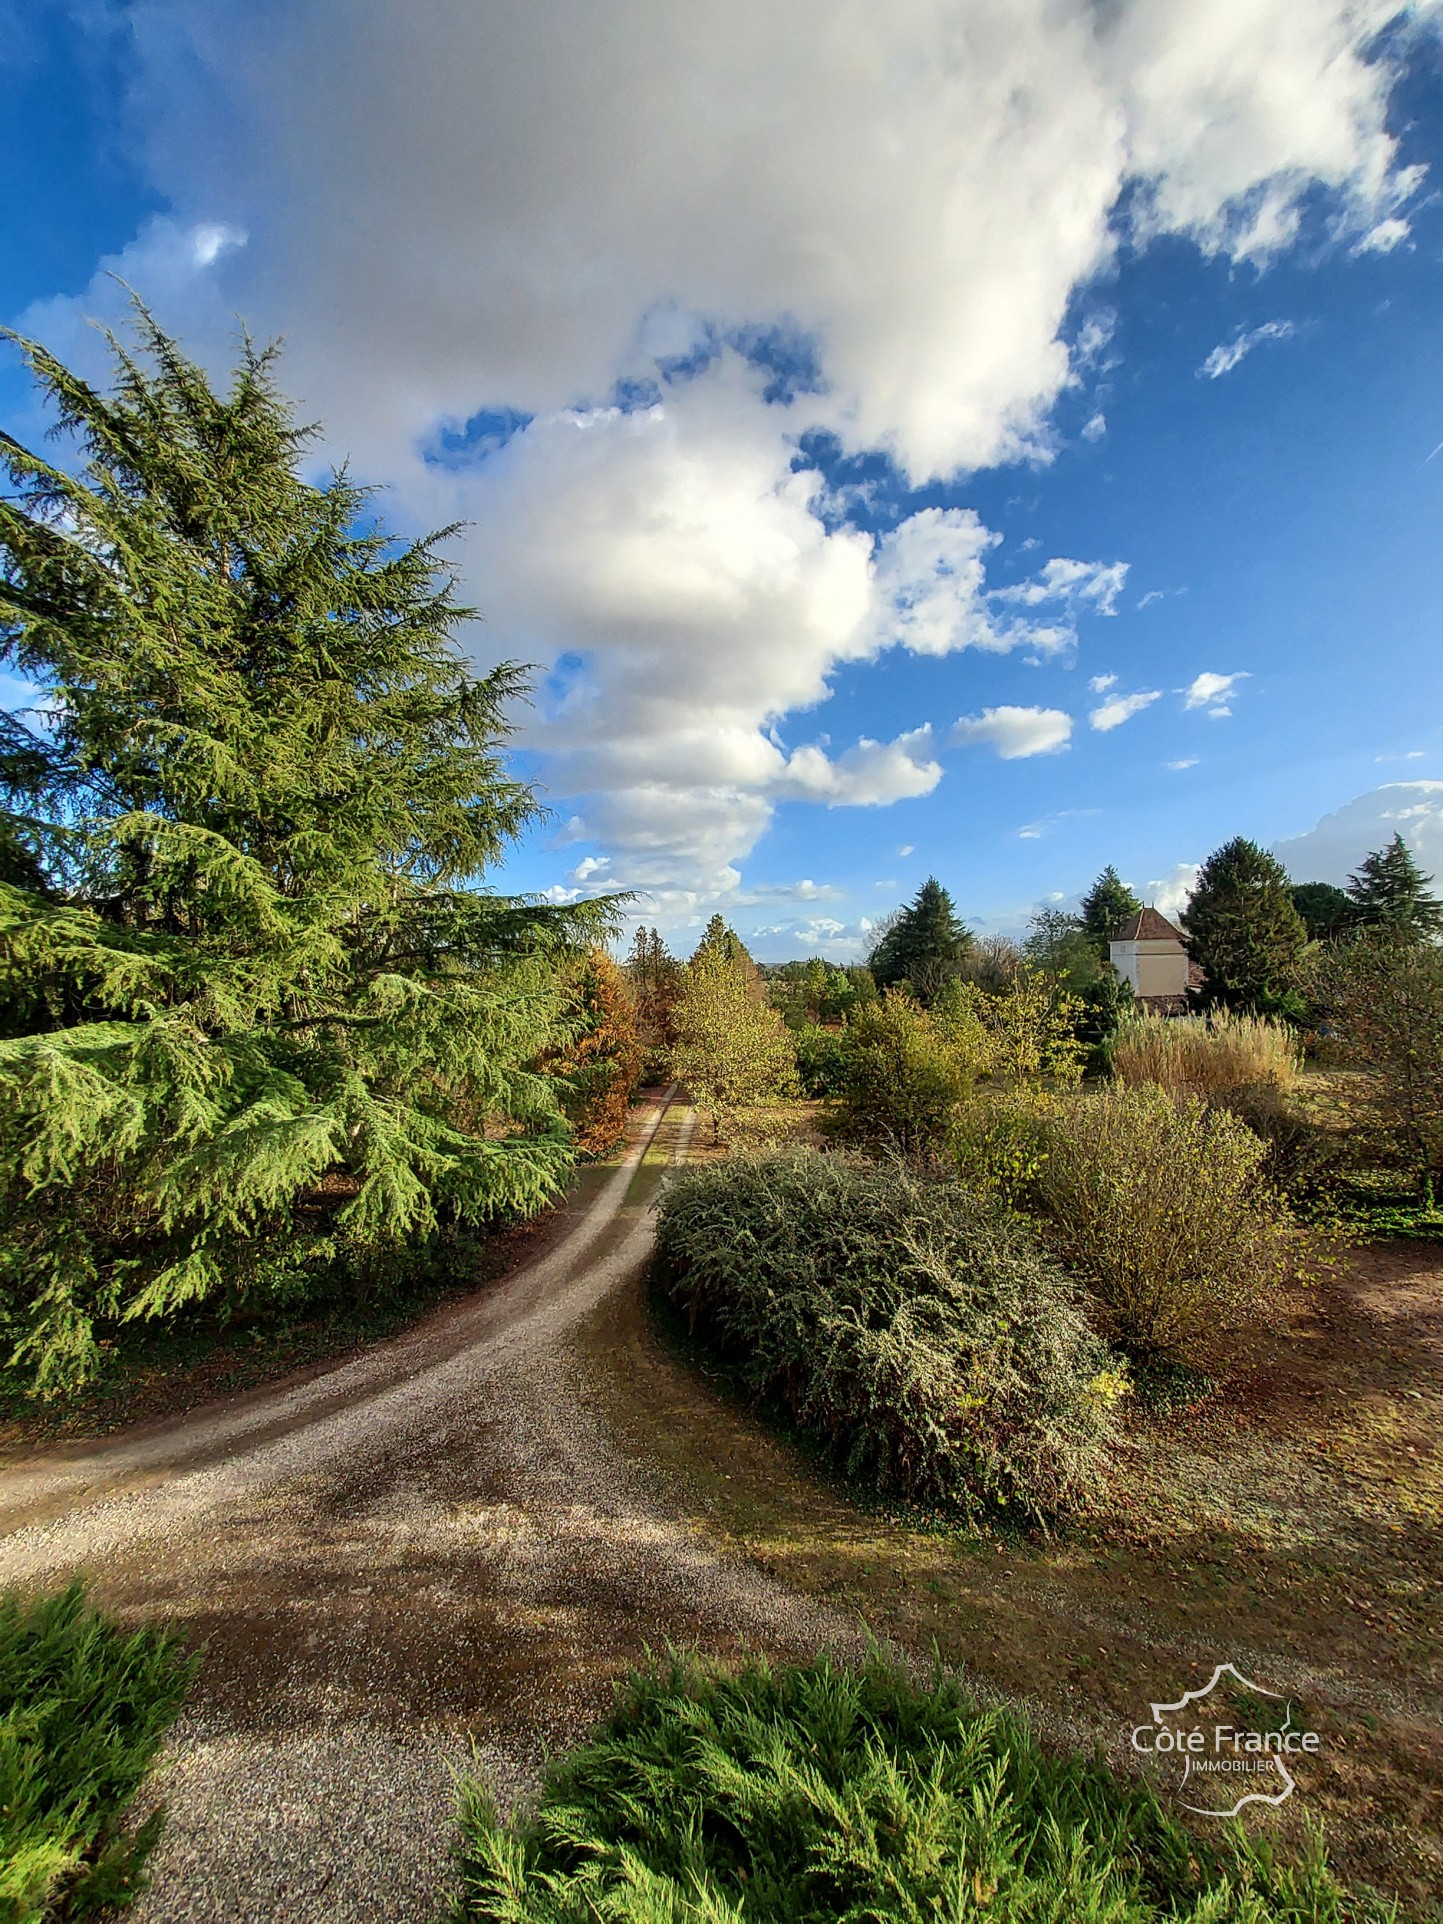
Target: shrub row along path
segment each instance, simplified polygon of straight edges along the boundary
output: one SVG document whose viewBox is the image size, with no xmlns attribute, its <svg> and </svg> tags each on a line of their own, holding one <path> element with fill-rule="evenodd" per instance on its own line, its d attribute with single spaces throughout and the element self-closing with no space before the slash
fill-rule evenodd
<svg viewBox="0 0 1443 1924">
<path fill-rule="evenodd" d="M 694 1113 L 661 1094 L 635 1112 L 630 1148 L 618 1167 L 590 1172 L 551 1230 L 550 1247 L 510 1278 L 334 1370 L 112 1439 L 9 1460 L 0 1471 L 0 1581 L 51 1584 L 78 1569 L 126 1620 L 168 1621 L 208 1647 L 199 1684 L 155 1782 L 171 1813 L 136 1924 L 434 1919 L 447 1876 L 455 1771 L 477 1753 L 503 1807 L 532 1780 L 540 1756 L 571 1744 L 608 1702 L 611 1683 L 631 1660 L 671 1638 L 725 1651 L 744 1641 L 786 1653 L 852 1641 L 845 1619 L 739 1560 L 720 1557 L 697 1526 L 668 1513 L 587 1403 L 572 1333 L 647 1260 L 651 1204 L 668 1164 L 686 1154 Z"/>
</svg>

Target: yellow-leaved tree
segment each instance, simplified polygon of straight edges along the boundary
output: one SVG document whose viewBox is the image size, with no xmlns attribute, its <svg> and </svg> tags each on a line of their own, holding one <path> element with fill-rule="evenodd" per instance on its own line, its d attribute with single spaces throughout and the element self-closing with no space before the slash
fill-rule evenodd
<svg viewBox="0 0 1443 1924">
<path fill-rule="evenodd" d="M 760 975 L 742 943 L 719 916 L 714 916 L 695 954 L 682 971 L 679 993 L 672 1012 L 674 1035 L 672 1073 L 711 1120 L 714 1138 L 719 1141 L 726 1118 L 736 1110 L 796 1092 L 794 1047 L 779 1012 L 769 1002 Z"/>
</svg>

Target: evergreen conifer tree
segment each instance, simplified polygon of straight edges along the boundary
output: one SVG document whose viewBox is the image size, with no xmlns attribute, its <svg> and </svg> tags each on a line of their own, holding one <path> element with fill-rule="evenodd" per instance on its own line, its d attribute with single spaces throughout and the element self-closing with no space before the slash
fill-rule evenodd
<svg viewBox="0 0 1443 1924">
<path fill-rule="evenodd" d="M 1310 940 L 1321 940 L 1336 937 L 1355 925 L 1354 905 L 1346 892 L 1333 884 L 1314 882 L 1294 885 L 1290 891 L 1293 903 L 1303 921 Z"/>
<path fill-rule="evenodd" d="M 927 879 L 912 902 L 893 918 L 873 947 L 868 962 L 877 985 L 884 988 L 907 982 L 919 1002 L 929 1006 L 948 981 L 959 977 L 973 944 L 973 936 L 957 916 L 950 894 L 933 878 Z"/>
<path fill-rule="evenodd" d="M 757 968 L 734 933 L 716 915 L 682 975 L 673 1015 L 675 1038 L 672 1072 L 711 1118 L 717 1139 L 728 1112 L 795 1091 L 795 1048 L 780 1014 L 771 1004 Z"/>
<path fill-rule="evenodd" d="M 472 677 L 454 643 L 467 612 L 432 539 L 404 545 L 380 530 L 371 498 L 342 472 L 315 486 L 299 473 L 306 442 L 274 380 L 273 354 L 246 347 L 225 395 L 139 310 L 135 351 L 115 342 L 114 393 L 101 395 L 35 343 L 19 343 L 80 461 L 75 473 L 4 437 L 0 455 L 13 487 L 0 504 L 0 659 L 43 688 L 43 717 L 8 716 L 0 740 L 0 1204 L 0 1328 L 43 1390 L 71 1386 L 95 1372 L 98 1319 L 161 1315 L 222 1291 L 234 1298 L 310 1249 L 373 1249 L 431 1234 L 441 1222 L 534 1210 L 557 1192 L 571 1157 L 553 1083 L 535 1066 L 561 1015 L 556 950 L 595 940 L 609 910 L 562 911 L 479 893 L 475 884 L 538 807 L 498 761 L 507 704 L 524 686 L 514 665 Z"/>
<path fill-rule="evenodd" d="M 1349 881 L 1346 890 L 1353 907 L 1353 918 L 1358 927 L 1377 928 L 1408 940 L 1434 939 L 1443 931 L 1443 904 L 1428 892 L 1433 878 L 1423 873 L 1402 835 L 1396 831 L 1386 848 L 1369 854 Z"/>
<path fill-rule="evenodd" d="M 1113 866 L 1109 864 L 1098 877 L 1080 905 L 1082 928 L 1103 960 L 1108 959 L 1110 943 L 1122 922 L 1140 911 L 1143 905 L 1138 897 L 1122 882 Z"/>
<path fill-rule="evenodd" d="M 1263 1015 L 1296 1015 L 1300 1013 L 1299 968 L 1307 941 L 1306 929 L 1292 900 L 1288 876 L 1278 861 L 1249 840 L 1237 837 L 1215 852 L 1203 866 L 1187 909 L 1187 951 L 1206 973 L 1202 997 L 1206 1005 Z"/>
</svg>

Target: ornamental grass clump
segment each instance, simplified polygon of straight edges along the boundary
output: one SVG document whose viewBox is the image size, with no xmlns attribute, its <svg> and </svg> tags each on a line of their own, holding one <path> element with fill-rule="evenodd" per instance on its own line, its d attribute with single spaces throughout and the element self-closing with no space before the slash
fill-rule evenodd
<svg viewBox="0 0 1443 1924">
<path fill-rule="evenodd" d="M 1119 1779 L 1099 1760 L 1050 1755 L 1011 1712 L 978 1706 L 949 1678 L 923 1683 L 875 1655 L 857 1669 L 834 1666 L 826 1657 L 778 1670 L 753 1661 L 733 1675 L 678 1656 L 629 1677 L 596 1737 L 547 1771 L 538 1803 L 512 1826 L 501 1825 L 482 1784 L 462 1782 L 455 1924 L 588 1924 L 603 1918 L 641 1924 L 919 1924 L 924 1920 L 996 1920 L 998 1924 L 1385 1924 L 1394 1907 L 1340 1889 L 1315 1838 L 1294 1864 L 1238 1833 L 1203 1839 L 1186 1832 L 1142 1781 Z"/>
<path fill-rule="evenodd" d="M 1238 1116 L 1189 1096 L 1177 1100 L 1156 1085 L 1074 1093 L 1055 1104 L 1049 1121 L 1047 1153 L 1040 1167 L 1038 1194 L 1055 1248 L 1093 1287 L 1123 1348 L 1141 1360 L 1164 1360 L 1207 1368 L 1222 1360 L 1240 1332 L 1266 1315 L 1284 1276 L 1298 1269 L 1306 1253 L 1298 1231 L 1261 1176 L 1267 1147 Z"/>
<path fill-rule="evenodd" d="M 1300 1053 L 1295 1033 L 1285 1025 L 1258 1017 L 1221 1012 L 1209 1018 L 1198 1016 L 1166 1018 L 1145 1014 L 1131 1016 L 1119 1026 L 1112 1053 L 1113 1070 L 1118 1080 L 1132 1087 L 1152 1083 L 1171 1092 L 1213 1097 L 1264 1085 L 1282 1092 L 1290 1089 L 1298 1078 Z"/>
<path fill-rule="evenodd" d="M 1039 1518 L 1086 1501 L 1124 1384 L 1082 1311 L 1077 1290 L 1025 1225 L 1006 1217 L 995 1202 L 950 1180 L 924 1178 L 897 1161 L 875 1164 L 850 1156 L 795 1150 L 715 1164 L 675 1178 L 660 1204 L 657 1274 L 662 1291 L 690 1320 L 694 1335 L 734 1366 L 751 1395 L 781 1412 L 856 1480 L 902 1499 Z"/>
<path fill-rule="evenodd" d="M 193 1668 L 170 1637 L 150 1629 L 127 1634 L 87 1604 L 77 1584 L 59 1596 L 38 1601 L 0 1594 L 0 1919 L 7 1924 L 37 1924 L 60 1913 L 75 1915 L 131 1901 L 144 1886 L 143 1861 L 159 1836 L 163 1813 L 157 1812 L 136 1828 L 122 1828 L 119 1820 L 144 1779 L 165 1730 L 174 1721 Z"/>
</svg>

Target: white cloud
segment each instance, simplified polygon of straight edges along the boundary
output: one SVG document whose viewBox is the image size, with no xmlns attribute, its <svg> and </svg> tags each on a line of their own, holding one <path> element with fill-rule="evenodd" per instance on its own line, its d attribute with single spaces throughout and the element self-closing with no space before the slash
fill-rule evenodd
<svg viewBox="0 0 1443 1924">
<path fill-rule="evenodd" d="M 1091 678 L 1088 685 L 1091 692 L 1098 694 L 1104 693 L 1116 685 L 1119 678 L 1116 674 L 1101 674 Z"/>
<path fill-rule="evenodd" d="M 898 856 L 904 858 L 912 855 L 915 851 L 913 844 L 907 843 L 898 847 L 897 852 Z"/>
<path fill-rule="evenodd" d="M 959 719 L 952 731 L 952 740 L 964 744 L 986 743 L 993 745 L 1001 759 L 1015 759 L 1060 750 L 1069 744 L 1073 726 L 1072 718 L 1066 712 L 1055 709 L 1004 705 L 986 708 L 979 716 Z"/>
<path fill-rule="evenodd" d="M 1322 187 L 1340 231 L 1376 248 L 1415 186 L 1384 124 L 1393 71 L 1375 49 L 1395 0 L 1059 0 L 733 1 L 723 34 L 707 10 L 630 0 L 592 9 L 486 0 L 295 0 L 283 8 L 150 0 L 127 13 L 134 62 L 131 117 L 152 184 L 175 212 L 148 225 L 115 264 L 204 358 L 223 362 L 240 312 L 256 334 L 287 336 L 286 384 L 365 479 L 391 483 L 395 515 L 413 526 L 465 520 L 468 590 L 488 616 L 477 651 L 567 666 L 527 733 L 551 790 L 613 857 L 613 874 L 665 891 L 678 917 L 730 888 L 780 795 L 877 804 L 936 781 L 919 733 L 828 751 L 784 746 L 786 719 L 825 700 L 835 669 L 898 645 L 926 655 L 1021 648 L 1043 657 L 1071 646 L 1080 615 L 1113 612 L 1126 565 L 1056 557 L 1017 589 L 989 590 L 984 567 L 995 538 L 966 510 L 916 514 L 879 544 L 822 518 L 819 480 L 790 468 L 801 435 L 826 428 L 852 450 L 886 450 L 917 483 L 1001 460 L 1051 458 L 1053 401 L 1105 357 L 1113 317 L 1096 312 L 1066 341 L 1077 292 L 1113 259 L 1120 203 L 1139 243 L 1166 231 L 1259 264 L 1291 240 L 1301 206 Z M 724 353 L 704 378 L 662 389 L 665 404 L 626 413 L 603 404 L 614 385 L 743 330 L 784 329 L 810 345 L 816 377 L 772 399 Z M 419 455 L 439 427 L 492 407 L 535 418 L 483 462 L 438 472 Z M 94 366 L 81 312 L 116 313 L 117 291 L 106 281 L 24 317 L 48 342 Z"/>
<path fill-rule="evenodd" d="M 597 857 L 587 856 L 570 872 L 570 879 L 576 883 L 584 883 L 594 876 L 599 874 L 610 866 L 610 857 Z"/>
<path fill-rule="evenodd" d="M 1356 252 L 1389 253 L 1409 237 L 1411 230 L 1407 220 L 1396 217 L 1388 217 L 1371 227 L 1356 245 Z"/>
<path fill-rule="evenodd" d="M 1091 728 L 1101 732 L 1109 732 L 1144 710 L 1160 697 L 1161 691 L 1143 691 L 1124 696 L 1115 696 L 1091 711 L 1089 717 Z"/>
<path fill-rule="evenodd" d="M 1270 321 L 1236 335 L 1232 341 L 1217 346 L 1210 352 L 1197 372 L 1200 378 L 1216 379 L 1236 368 L 1255 347 L 1262 344 L 1282 342 L 1292 337 L 1297 332 L 1291 321 Z"/>
<path fill-rule="evenodd" d="M 1198 765 L 1200 758 L 1196 756 L 1191 756 L 1168 761 L 1166 765 L 1169 770 L 1180 771 Z"/>
<path fill-rule="evenodd" d="M 1247 670 L 1225 675 L 1207 670 L 1198 674 L 1186 688 L 1178 691 L 1184 695 L 1184 705 L 1187 710 L 1203 710 L 1212 718 L 1224 718 L 1231 714 L 1230 702 L 1240 681 L 1249 677 Z"/>
<path fill-rule="evenodd" d="M 1194 863 L 1179 863 L 1164 877 L 1149 882 L 1144 893 L 1148 903 L 1170 919 L 1175 920 L 1184 913 L 1201 871 L 1201 865 Z"/>
<path fill-rule="evenodd" d="M 1099 615 L 1115 615 L 1117 598 L 1125 583 L 1129 565 L 1123 562 L 1105 564 L 1056 558 L 1047 563 L 1039 575 L 1030 581 L 994 592 L 994 600 L 1029 606 L 1058 601 L 1070 608 L 1080 605 L 1089 606 Z"/>
<path fill-rule="evenodd" d="M 1386 845 L 1395 833 L 1402 833 L 1426 871 L 1443 878 L 1443 782 L 1422 780 L 1387 784 L 1359 796 L 1319 820 L 1314 827 L 1302 835 L 1276 843 L 1273 852 L 1297 882 L 1324 880 L 1341 886 L 1366 855 Z"/>
<path fill-rule="evenodd" d="M 1105 436 L 1107 428 L 1106 416 L 1099 408 L 1089 418 L 1080 429 L 1081 439 L 1094 444 Z"/>
</svg>

